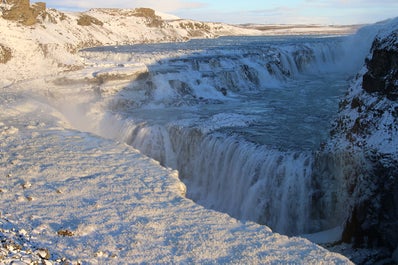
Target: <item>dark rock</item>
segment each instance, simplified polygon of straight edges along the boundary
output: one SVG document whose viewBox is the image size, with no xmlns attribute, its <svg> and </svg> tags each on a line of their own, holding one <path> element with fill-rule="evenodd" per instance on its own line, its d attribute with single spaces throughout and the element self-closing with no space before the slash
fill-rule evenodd
<svg viewBox="0 0 398 265">
<path fill-rule="evenodd" d="M 390 251 L 394 251 L 398 243 L 398 161 L 389 161 L 378 156 L 367 159 L 372 160 L 373 165 L 367 185 L 369 189 L 369 196 L 362 201 L 357 203 L 353 208 L 351 215 L 345 226 L 342 238 L 344 242 L 352 242 L 357 247 L 366 247 L 370 248 L 382 246 L 387 247 Z"/>
<path fill-rule="evenodd" d="M 355 96 L 351 102 L 351 109 L 359 108 L 363 106 L 363 102 L 357 97 L 356 98 Z"/>
<path fill-rule="evenodd" d="M 223 87 L 221 89 L 220 87 L 220 91 L 225 97 L 227 94 L 227 89 Z"/>
<path fill-rule="evenodd" d="M 192 95 L 192 90 L 190 86 L 185 82 L 178 80 L 169 80 L 169 84 L 179 95 L 184 96 L 188 95 Z"/>
<path fill-rule="evenodd" d="M 241 65 L 241 73 L 243 74 L 244 78 L 251 82 L 257 86 L 259 86 L 260 82 L 260 80 L 258 77 L 258 72 L 253 68 L 245 64 L 246 65 Z"/>
<path fill-rule="evenodd" d="M 393 254 L 392 258 L 395 263 L 398 264 L 398 245 L 397 247 L 393 253 Z"/>
<path fill-rule="evenodd" d="M 383 96 L 387 96 L 388 99 L 393 100 L 398 100 L 398 85 L 397 81 L 398 77 L 398 31 L 397 31 L 383 39 L 376 39 L 373 44 L 372 47 L 373 54 L 371 59 L 366 60 L 368 71 L 363 77 L 363 89 L 369 93 L 378 93 Z"/>
</svg>

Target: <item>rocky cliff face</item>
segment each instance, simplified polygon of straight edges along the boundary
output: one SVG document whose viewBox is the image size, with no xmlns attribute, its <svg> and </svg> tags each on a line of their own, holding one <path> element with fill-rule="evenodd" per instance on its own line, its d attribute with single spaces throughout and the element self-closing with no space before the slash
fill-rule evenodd
<svg viewBox="0 0 398 265">
<path fill-rule="evenodd" d="M 389 99 L 394 101 L 398 100 L 398 32 L 394 32 L 384 39 L 376 39 L 373 44 L 372 51 L 373 49 L 373 54 L 372 58 L 368 59 L 366 63 L 367 64 L 368 72 L 363 77 L 363 89 L 369 93 L 376 93 Z"/>
<path fill-rule="evenodd" d="M 341 103 L 339 116 L 332 132 L 334 139 L 334 148 L 342 148 L 350 153 L 360 154 L 362 160 L 356 163 L 366 165 L 353 171 L 348 172 L 345 176 L 347 182 L 352 184 L 346 192 L 348 199 L 352 202 L 348 208 L 348 215 L 343 234 L 343 241 L 350 242 L 359 247 L 383 247 L 392 252 L 398 248 L 398 126 L 398 20 L 396 19 L 390 23 L 388 28 L 379 34 L 373 42 L 371 53 L 367 59 L 364 67 L 355 81 L 346 97 Z"/>
</svg>

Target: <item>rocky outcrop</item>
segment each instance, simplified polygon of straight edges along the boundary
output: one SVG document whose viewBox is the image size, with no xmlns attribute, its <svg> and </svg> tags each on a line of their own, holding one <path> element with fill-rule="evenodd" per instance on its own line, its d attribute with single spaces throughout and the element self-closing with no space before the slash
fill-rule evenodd
<svg viewBox="0 0 398 265">
<path fill-rule="evenodd" d="M 84 14 L 82 15 L 81 15 L 77 21 L 77 24 L 81 26 L 85 26 L 96 25 L 101 26 L 104 24 L 101 21 L 91 16 Z"/>
<path fill-rule="evenodd" d="M 12 58 L 12 54 L 11 49 L 1 44 L 0 45 L 0 64 L 4 64 L 8 62 Z"/>
<path fill-rule="evenodd" d="M 370 248 L 381 247 L 385 247 L 392 251 L 398 247 L 398 234 L 395 232 L 398 231 L 398 161 L 393 160 L 389 156 L 378 153 L 375 153 L 366 157 L 373 167 L 364 177 L 356 188 L 357 190 L 361 190 L 364 194 L 358 194 L 360 199 L 355 202 L 352 208 L 352 211 L 346 223 L 342 238 L 344 242 L 351 242 L 357 247 L 365 247 Z"/>
<path fill-rule="evenodd" d="M 377 93 L 382 96 L 386 96 L 389 100 L 397 100 L 398 98 L 398 32 L 394 32 L 386 38 L 382 39 L 376 39 L 373 44 L 373 54 L 372 58 L 367 60 L 366 65 L 367 63 L 368 72 L 363 77 L 363 89 L 369 93 Z"/>
<path fill-rule="evenodd" d="M 355 184 L 350 188 L 348 213 L 342 238 L 346 242 L 352 242 L 356 247 L 379 248 L 385 248 L 393 253 L 398 246 L 398 110 L 398 19 L 391 22 L 387 29 L 380 33 L 373 42 L 370 56 L 366 60 L 366 65 L 357 77 L 345 99 L 341 102 L 339 116 L 332 131 L 335 146 L 332 148 L 344 148 L 354 153 L 360 154 L 366 167 L 346 175 L 347 181 Z"/>
<path fill-rule="evenodd" d="M 46 4 L 43 2 L 37 2 L 31 6 L 29 0 L 9 0 L 6 2 L 10 5 L 9 9 L 3 11 L 3 18 L 9 20 L 16 21 L 26 26 L 30 26 L 36 23 L 39 16 L 45 17 Z"/>
<path fill-rule="evenodd" d="M 155 12 L 155 10 L 148 8 L 136 8 L 133 15 L 138 17 L 142 17 L 146 19 L 146 24 L 150 27 L 161 27 L 163 24 L 161 17 L 157 16 Z"/>
</svg>

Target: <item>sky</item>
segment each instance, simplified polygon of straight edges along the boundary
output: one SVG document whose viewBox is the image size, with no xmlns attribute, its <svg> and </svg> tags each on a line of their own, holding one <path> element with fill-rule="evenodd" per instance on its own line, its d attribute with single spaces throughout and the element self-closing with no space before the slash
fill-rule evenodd
<svg viewBox="0 0 398 265">
<path fill-rule="evenodd" d="M 125 8 L 148 7 L 158 11 L 175 15 L 182 18 L 193 19 L 202 21 L 221 22 L 233 24 L 253 23 L 264 24 L 317 24 L 334 25 L 363 24 L 372 23 L 394 17 L 398 16 L 398 0 L 238 0 L 240 1 L 232 0 L 116 0 L 112 1 L 96 0 L 66 0 L 60 1 L 48 0 L 46 2 L 48 7 L 55 8 L 67 11 L 83 11 L 91 8 L 102 7 Z"/>
</svg>

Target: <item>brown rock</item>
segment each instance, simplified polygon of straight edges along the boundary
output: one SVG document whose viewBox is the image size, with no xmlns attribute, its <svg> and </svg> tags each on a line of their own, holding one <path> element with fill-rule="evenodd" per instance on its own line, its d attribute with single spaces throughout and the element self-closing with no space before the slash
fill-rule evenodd
<svg viewBox="0 0 398 265">
<path fill-rule="evenodd" d="M 16 21 L 26 26 L 30 26 L 35 24 L 39 15 L 45 16 L 46 4 L 43 2 L 39 2 L 32 5 L 31 8 L 29 0 L 8 0 L 7 3 L 13 6 L 10 9 L 3 12 L 3 18 L 9 20 Z"/>
<path fill-rule="evenodd" d="M 363 89 L 369 93 L 378 93 L 381 95 L 386 97 L 391 100 L 398 100 L 398 82 L 397 84 L 398 76 L 398 39 L 397 32 L 382 40 L 376 39 L 373 44 L 372 48 L 373 52 L 372 58 L 366 61 L 368 72 L 363 77 Z"/>
<path fill-rule="evenodd" d="M 0 64 L 4 64 L 8 62 L 12 57 L 12 53 L 11 49 L 1 44 L 0 45 Z"/>
<path fill-rule="evenodd" d="M 80 16 L 77 22 L 78 25 L 83 26 L 89 26 L 93 24 L 96 25 L 102 26 L 103 24 L 103 22 L 102 22 L 96 18 L 93 17 L 85 14 L 84 14 Z"/>
</svg>

